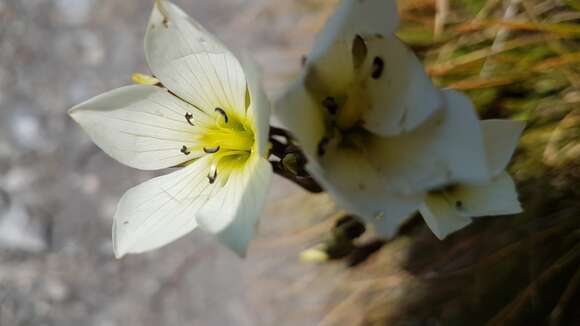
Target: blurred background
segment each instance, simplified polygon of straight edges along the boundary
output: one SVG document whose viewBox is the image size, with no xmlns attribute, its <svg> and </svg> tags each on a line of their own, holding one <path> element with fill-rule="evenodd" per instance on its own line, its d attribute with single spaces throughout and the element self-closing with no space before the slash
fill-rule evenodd
<svg viewBox="0 0 580 326">
<path fill-rule="evenodd" d="M 580 155 L 580 4 L 579 0 L 400 0 L 399 9 L 404 22 L 398 34 L 425 62 L 426 70 L 439 85 L 466 91 L 476 103 L 483 118 L 510 118 L 527 120 L 529 124 L 510 170 L 517 181 L 526 212 L 511 218 L 483 218 L 444 241 L 438 241 L 419 218 L 414 218 L 396 238 L 361 256 L 319 265 L 300 263 L 297 256 L 303 250 L 326 239 L 340 213 L 325 195 L 311 195 L 277 177 L 256 240 L 252 242 L 248 259 L 241 260 L 199 231 L 155 252 L 117 260 L 112 256 L 111 223 L 116 203 L 124 191 L 156 174 L 126 168 L 99 151 L 65 113 L 69 107 L 103 92 L 129 83 L 132 72 L 148 73 L 141 45 L 153 0 L 0 0 L 0 325 L 94 326 L 215 325 L 569 325 L 580 324 Z M 250 50 L 265 72 L 268 95 L 274 98 L 299 71 L 301 56 L 307 53 L 314 37 L 337 0 L 174 0 L 179 5 L 232 48 Z"/>
</svg>

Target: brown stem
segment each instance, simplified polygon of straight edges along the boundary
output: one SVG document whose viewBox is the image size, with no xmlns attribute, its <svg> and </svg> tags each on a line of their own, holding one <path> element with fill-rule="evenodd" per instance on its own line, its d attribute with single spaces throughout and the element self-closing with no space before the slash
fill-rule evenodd
<svg viewBox="0 0 580 326">
<path fill-rule="evenodd" d="M 272 138 L 269 139 L 270 143 L 272 144 L 272 148 L 270 150 L 270 154 L 275 156 L 281 160 L 284 156 L 286 149 L 288 145 L 281 142 L 276 139 Z"/>
<path fill-rule="evenodd" d="M 295 145 L 293 141 L 294 139 L 288 131 L 278 127 L 271 126 L 269 140 L 272 145 L 269 153 L 278 160 L 270 161 L 273 167 L 274 172 L 279 175 L 298 185 L 308 191 L 314 193 L 320 193 L 324 191 L 322 187 L 315 181 L 309 173 L 304 169 L 307 161 L 306 157 L 299 147 Z M 284 158 L 288 155 L 295 155 L 295 170 L 291 171 L 283 164 Z M 284 138 L 284 142 L 279 140 L 273 137 L 280 137 Z"/>
<path fill-rule="evenodd" d="M 304 189 L 312 193 L 319 193 L 324 192 L 323 188 L 311 177 L 304 177 L 296 176 L 282 167 L 280 162 L 276 162 L 270 161 L 273 167 L 275 173 L 298 185 Z"/>
</svg>

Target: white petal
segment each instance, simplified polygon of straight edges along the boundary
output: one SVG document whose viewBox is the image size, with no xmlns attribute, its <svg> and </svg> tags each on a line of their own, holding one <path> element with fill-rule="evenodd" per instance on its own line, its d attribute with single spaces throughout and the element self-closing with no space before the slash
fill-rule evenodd
<svg viewBox="0 0 580 326">
<path fill-rule="evenodd" d="M 276 115 L 282 123 L 298 140 L 303 151 L 308 155 L 310 159 L 315 159 L 318 145 L 325 134 L 325 128 L 323 112 L 311 96 L 305 90 L 301 81 L 298 81 L 291 85 L 289 89 L 280 99 L 276 101 L 275 111 Z"/>
<path fill-rule="evenodd" d="M 215 187 L 209 184 L 207 177 L 209 165 L 208 158 L 204 157 L 184 168 L 170 174 L 152 179 L 127 191 L 121 199 L 119 203 L 115 214 L 113 228 L 113 242 L 115 254 L 118 258 L 129 253 L 139 253 L 151 250 L 162 246 L 177 239 L 193 230 L 197 225 L 195 216 L 200 207 L 204 204 Z"/>
<path fill-rule="evenodd" d="M 323 29 L 317 36 L 315 42 L 315 46 L 310 56 L 313 60 L 317 60 L 321 56 L 331 47 L 337 43 L 344 42 L 349 52 L 353 40 L 356 35 L 367 36 L 379 34 L 385 36 L 392 35 L 400 23 L 395 0 L 342 0 L 335 12 L 327 21 Z"/>
<path fill-rule="evenodd" d="M 439 89 L 435 87 L 425 72 L 423 66 L 411 50 L 409 50 L 396 36 L 379 37 L 370 38 L 367 44 L 369 53 L 362 72 L 366 74 L 369 100 L 369 108 L 364 114 L 364 127 L 378 135 L 390 136 L 413 130 L 431 116 L 443 106 L 443 97 Z M 375 60 L 382 60 L 384 69 L 378 78 L 372 78 L 372 65 Z"/>
<path fill-rule="evenodd" d="M 348 41 L 344 40 L 336 43 L 326 49 L 325 52 L 315 55 L 312 53 L 308 59 L 304 74 L 304 84 L 307 90 L 313 95 L 319 98 L 323 98 L 327 96 L 336 97 L 346 96 L 349 88 L 350 88 L 355 77 L 355 71 L 351 49 L 353 40 Z M 318 47 L 313 50 L 318 50 Z"/>
<path fill-rule="evenodd" d="M 344 90 L 348 83 L 352 81 L 353 67 L 353 62 L 351 50 L 354 38 L 358 35 L 365 37 L 379 34 L 385 36 L 391 35 L 399 25 L 399 19 L 395 0 L 342 0 L 335 12 L 327 21 L 325 26 L 316 38 L 314 48 L 308 56 L 309 66 L 314 67 L 316 78 L 324 84 L 326 93 L 334 96 L 343 95 L 338 93 Z"/>
<path fill-rule="evenodd" d="M 194 136 L 199 129 L 188 124 L 185 118 L 185 113 L 189 111 L 194 117 L 192 121 L 208 120 L 208 116 L 197 109 L 177 98 L 161 88 L 152 86 L 135 85 L 120 88 L 93 98 L 72 108 L 69 113 L 74 120 L 79 123 L 97 145 L 110 156 L 124 164 L 138 169 L 151 170 L 172 167 L 195 158 L 195 153 L 185 155 L 179 151 L 183 145 L 190 146 L 196 145 Z"/>
<path fill-rule="evenodd" d="M 451 90 L 445 90 L 444 95 L 448 112 L 446 116 L 444 125 L 452 128 L 452 130 L 445 129 L 441 135 L 440 143 L 443 150 L 446 154 L 450 164 L 451 176 L 457 182 L 477 183 L 489 180 L 489 170 L 485 156 L 483 138 L 481 129 L 476 111 L 471 101 L 465 94 Z"/>
<path fill-rule="evenodd" d="M 518 143 L 519 138 L 525 126 L 525 122 L 509 120 L 483 120 L 481 124 L 483 132 L 487 156 L 492 175 L 495 176 L 499 175 L 507 166 Z"/>
<path fill-rule="evenodd" d="M 461 94 L 453 91 L 445 91 L 444 93 L 449 101 L 445 109 L 412 132 L 392 137 L 375 137 L 370 140 L 368 147 L 368 158 L 380 173 L 382 181 L 389 185 L 392 190 L 404 193 L 414 193 L 444 185 L 450 182 L 458 182 L 481 183 L 489 181 L 489 174 L 487 166 L 481 129 L 475 112 L 468 98 Z"/>
<path fill-rule="evenodd" d="M 166 87 L 185 100 L 207 112 L 213 112 L 215 108 L 219 107 L 227 111 L 233 110 L 241 115 L 245 114 L 246 83 L 242 67 L 232 53 L 198 23 L 189 17 L 179 8 L 167 0 L 157 1 L 150 20 L 145 39 L 145 50 L 148 62 L 154 74 Z"/>
<path fill-rule="evenodd" d="M 421 207 L 420 211 L 426 222 L 437 237 L 441 239 L 470 223 L 472 217 L 515 214 L 520 213 L 522 209 L 519 203 L 516 189 L 512 179 L 505 171 L 488 184 L 475 186 L 471 185 L 458 185 L 455 189 L 447 191 L 443 193 L 436 193 L 428 195 L 425 205 Z"/>
<path fill-rule="evenodd" d="M 450 234 L 463 228 L 472 222 L 471 218 L 465 217 L 457 213 L 454 204 L 450 204 L 444 197 L 437 195 L 429 195 L 424 205 L 420 208 L 420 212 L 426 223 L 434 234 L 441 240 L 445 238 Z"/>
<path fill-rule="evenodd" d="M 258 220 L 263 211 L 272 175 L 272 167 L 266 159 L 254 155 L 241 172 L 232 174 L 225 186 L 208 201 L 199 212 L 197 216 L 199 225 L 211 233 L 217 234 L 221 241 L 240 256 L 245 256 L 249 242 L 252 238 L 256 228 Z"/>
<path fill-rule="evenodd" d="M 247 55 L 243 55 L 242 59 L 244 70 L 247 80 L 250 97 L 250 105 L 248 109 L 247 116 L 251 119 L 256 130 L 256 139 L 258 151 L 263 158 L 266 153 L 268 145 L 270 113 L 271 115 L 270 103 L 263 89 L 262 84 L 261 75 L 257 66 L 253 60 Z"/>
<path fill-rule="evenodd" d="M 340 206 L 376 225 L 378 231 L 382 236 L 389 237 L 395 233 L 402 222 L 408 218 L 419 206 L 425 197 L 423 193 L 408 195 L 397 194 L 389 191 L 379 172 L 370 165 L 363 155 L 354 150 L 341 149 L 337 151 L 330 151 L 325 154 L 322 168 L 310 163 L 307 168 L 323 186 L 326 191 L 330 193 Z"/>
<path fill-rule="evenodd" d="M 460 186 L 455 195 L 457 200 L 461 201 L 461 208 L 457 211 L 465 216 L 473 217 L 515 214 L 522 212 L 514 182 L 507 172 L 503 172 L 489 183 L 484 185 L 464 185 Z"/>
<path fill-rule="evenodd" d="M 414 212 L 418 209 L 418 205 L 414 202 L 412 212 L 405 216 L 401 216 L 400 218 L 387 217 L 377 216 L 369 222 L 372 224 L 375 231 L 378 236 L 385 239 L 389 239 L 396 235 L 401 226 L 412 217 Z"/>
</svg>

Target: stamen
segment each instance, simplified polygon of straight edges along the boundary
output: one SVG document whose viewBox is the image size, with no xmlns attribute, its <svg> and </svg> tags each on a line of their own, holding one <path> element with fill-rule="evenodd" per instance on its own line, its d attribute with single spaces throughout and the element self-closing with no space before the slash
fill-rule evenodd
<svg viewBox="0 0 580 326">
<path fill-rule="evenodd" d="M 184 154 L 185 155 L 189 155 L 191 153 L 188 149 L 187 146 L 183 145 L 181 149 L 180 148 L 180 152 Z"/>
<path fill-rule="evenodd" d="M 228 123 L 228 117 L 226 113 L 223 109 L 218 107 L 219 108 L 215 108 L 215 112 L 217 112 L 222 115 L 225 121 L 225 123 Z"/>
<path fill-rule="evenodd" d="M 203 150 L 205 153 L 212 154 L 218 152 L 220 150 L 220 146 L 216 146 L 218 147 L 214 147 L 210 148 L 204 147 Z"/>
<path fill-rule="evenodd" d="M 326 97 L 322 102 L 322 106 L 328 110 L 331 115 L 335 115 L 337 113 L 338 109 L 338 105 L 333 97 Z"/>
<path fill-rule="evenodd" d="M 326 137 L 322 138 L 318 145 L 317 150 L 318 157 L 319 156 L 323 156 L 326 152 L 326 148 L 330 141 L 330 139 Z"/>
<path fill-rule="evenodd" d="M 383 72 L 384 68 L 384 60 L 379 57 L 375 57 L 372 64 L 372 72 L 371 74 L 372 78 L 376 80 L 380 78 Z"/>
<path fill-rule="evenodd" d="M 210 167 L 210 171 L 207 177 L 209 181 L 210 184 L 213 184 L 216 180 L 218 175 L 217 168 L 215 165 L 213 165 Z"/>
<path fill-rule="evenodd" d="M 185 118 L 189 125 L 190 124 L 191 126 L 195 126 L 194 125 L 191 121 L 191 120 L 193 117 L 193 115 L 191 113 L 187 112 L 185 114 Z"/>
<path fill-rule="evenodd" d="M 353 58 L 353 64 L 355 68 L 356 69 L 360 68 L 364 62 L 367 56 L 368 52 L 367 44 L 366 43 L 364 39 L 361 35 L 356 35 L 353 41 L 351 51 Z"/>
</svg>

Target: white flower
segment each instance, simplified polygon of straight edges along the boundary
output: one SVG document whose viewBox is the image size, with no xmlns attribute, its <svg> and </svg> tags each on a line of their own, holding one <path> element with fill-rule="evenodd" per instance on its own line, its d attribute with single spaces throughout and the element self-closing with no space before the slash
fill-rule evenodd
<svg viewBox="0 0 580 326">
<path fill-rule="evenodd" d="M 315 47 L 309 55 L 304 72 L 276 104 L 277 114 L 284 125 L 296 136 L 309 160 L 307 169 L 341 205 L 375 225 L 379 233 L 385 236 L 392 236 L 399 225 L 415 211 L 426 198 L 427 190 L 445 185 L 452 180 L 459 182 L 478 183 L 487 181 L 489 176 L 479 122 L 469 100 L 461 94 L 451 91 L 442 92 L 431 83 L 420 62 L 393 34 L 398 22 L 395 0 L 343 0 L 317 39 Z"/>
<path fill-rule="evenodd" d="M 378 135 L 389 136 L 412 130 L 432 115 L 442 104 L 442 98 L 438 90 L 426 75 L 420 62 L 410 50 L 393 34 L 398 26 L 399 19 L 394 0 L 343 0 L 315 40 L 315 46 L 307 58 L 307 66 L 298 85 L 304 88 L 318 105 L 324 104 L 326 110 L 336 111 L 334 120 L 340 129 L 348 129 L 356 125 L 361 125 L 370 132 Z"/>
<path fill-rule="evenodd" d="M 120 201 L 114 217 L 113 240 L 115 255 L 120 257 L 128 253 L 139 253 L 160 247 L 188 233 L 198 226 L 217 235 L 227 245 L 239 254 L 244 255 L 262 210 L 272 174 L 271 166 L 267 160 L 269 119 L 270 109 L 253 66 L 245 64 L 244 69 L 229 50 L 180 9 L 168 1 L 157 1 L 150 20 L 145 39 L 145 51 L 149 65 L 154 74 L 166 88 L 142 85 L 123 87 L 96 97 L 71 109 L 70 114 L 84 129 L 95 143 L 106 153 L 123 164 L 143 170 L 154 170 L 180 166 L 180 170 L 150 180 L 127 191 Z"/>
<path fill-rule="evenodd" d="M 472 217 L 516 214 L 522 211 L 515 186 L 513 180 L 505 170 L 517 145 L 519 137 L 525 126 L 522 121 L 498 120 L 483 120 L 481 124 L 483 131 L 487 158 L 492 178 L 490 182 L 482 184 L 452 183 L 436 191 L 430 192 L 424 204 L 420 209 L 421 214 L 430 228 L 437 237 L 441 239 L 471 223 Z"/>
</svg>

